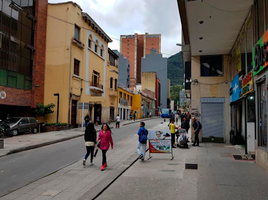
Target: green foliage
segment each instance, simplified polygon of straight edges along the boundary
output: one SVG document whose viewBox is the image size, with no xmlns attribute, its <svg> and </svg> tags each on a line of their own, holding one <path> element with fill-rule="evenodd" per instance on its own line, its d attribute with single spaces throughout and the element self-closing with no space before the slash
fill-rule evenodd
<svg viewBox="0 0 268 200">
<path fill-rule="evenodd" d="M 167 72 L 168 80 L 169 78 L 171 82 L 171 86 L 180 85 L 184 84 L 183 83 L 184 73 L 184 68 L 182 58 L 182 52 L 180 52 L 168 58 L 168 64 L 167 68 L 168 68 Z"/>
<path fill-rule="evenodd" d="M 44 126 L 58 127 L 61 126 L 67 126 L 67 123 L 45 123 Z"/>
<path fill-rule="evenodd" d="M 183 106 L 182 104 L 182 108 L 183 108 L 185 112 L 189 109 L 188 108 L 187 102 L 184 102 Z"/>
<path fill-rule="evenodd" d="M 183 86 L 179 85 L 175 85 L 177 86 L 171 86 L 170 89 L 170 96 L 171 100 L 174 100 L 175 102 L 180 101 L 180 92 L 183 88 Z"/>
<path fill-rule="evenodd" d="M 34 109 L 34 112 L 36 116 L 42 117 L 46 118 L 46 115 L 51 114 L 55 111 L 51 110 L 55 107 L 55 104 L 51 103 L 52 104 L 45 105 L 41 103 L 38 103 L 36 107 L 36 109 Z"/>
</svg>

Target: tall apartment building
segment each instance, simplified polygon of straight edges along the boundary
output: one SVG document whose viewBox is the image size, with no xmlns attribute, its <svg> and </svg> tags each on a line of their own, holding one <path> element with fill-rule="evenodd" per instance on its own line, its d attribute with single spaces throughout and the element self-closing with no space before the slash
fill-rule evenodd
<svg viewBox="0 0 268 200">
<path fill-rule="evenodd" d="M 135 87 L 137 83 L 141 83 L 141 60 L 143 56 L 144 58 L 146 54 L 150 54 L 151 53 L 151 49 L 156 49 L 158 54 L 159 53 L 161 52 L 161 34 L 150 34 L 146 33 L 140 35 L 136 33 L 133 35 L 121 35 L 120 38 L 120 51 L 123 55 L 125 57 L 129 60 L 130 64 L 130 87 L 133 88 Z"/>
<path fill-rule="evenodd" d="M 44 79 L 46 47 L 46 38 L 47 8 L 48 0 L 34 0 L 29 1 L 23 0 L 0 0 L 0 119 L 4 119 L 8 117 L 17 116 L 29 116 L 33 115 L 32 108 L 35 108 L 36 104 L 44 102 Z"/>
</svg>

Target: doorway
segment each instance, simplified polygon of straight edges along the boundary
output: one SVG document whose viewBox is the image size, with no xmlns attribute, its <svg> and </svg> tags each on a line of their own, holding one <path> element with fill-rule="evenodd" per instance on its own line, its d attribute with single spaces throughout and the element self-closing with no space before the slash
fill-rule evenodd
<svg viewBox="0 0 268 200">
<path fill-rule="evenodd" d="M 97 124 L 95 123 L 101 124 L 101 111 L 102 107 L 101 104 L 94 104 L 94 123 Z"/>
<path fill-rule="evenodd" d="M 72 100 L 72 104 L 71 117 L 71 126 L 72 128 L 76 128 L 77 126 L 76 120 L 77 118 L 77 100 Z"/>
</svg>

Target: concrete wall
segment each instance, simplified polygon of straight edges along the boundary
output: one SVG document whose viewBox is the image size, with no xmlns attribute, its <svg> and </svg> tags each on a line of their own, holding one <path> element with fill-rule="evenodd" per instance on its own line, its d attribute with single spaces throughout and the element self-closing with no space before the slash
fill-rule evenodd
<svg viewBox="0 0 268 200">
<path fill-rule="evenodd" d="M 119 56 L 118 63 L 118 73 L 119 71 L 118 78 L 118 82 L 119 86 L 123 87 L 124 88 L 129 88 L 130 80 L 130 64 L 127 58 L 124 57 L 121 53 L 116 50 L 112 50 Z"/>
<path fill-rule="evenodd" d="M 146 55 L 145 58 L 142 58 L 142 72 L 157 72 L 157 76 L 161 82 L 161 94 L 160 98 L 161 108 L 166 108 L 167 106 L 167 94 L 168 96 L 167 87 L 167 58 L 162 57 L 162 54 L 158 54 L 154 51 L 151 51 L 151 54 Z"/>
<path fill-rule="evenodd" d="M 156 72 L 142 72 L 142 79 L 141 90 L 143 90 L 147 89 L 155 93 L 156 87 L 157 76 Z"/>
<path fill-rule="evenodd" d="M 201 109 L 201 98 L 206 97 L 206 98 L 213 97 L 220 97 L 225 98 L 224 109 L 225 133 L 225 140 L 228 144 L 230 139 L 229 135 L 230 129 L 230 117 L 229 94 L 229 88 L 230 76 L 228 72 L 228 58 L 227 60 L 224 56 L 224 65 L 223 63 L 224 71 L 223 69 L 224 75 L 221 77 L 201 77 L 200 74 L 201 74 L 200 69 L 200 57 L 192 57 L 191 59 L 192 75 L 192 80 L 198 79 L 196 80 L 199 80 L 197 84 L 192 83 L 191 88 L 191 106 L 192 112 L 197 113 L 197 119 L 201 120 L 202 116 Z M 199 114 L 201 115 L 199 118 Z"/>
</svg>

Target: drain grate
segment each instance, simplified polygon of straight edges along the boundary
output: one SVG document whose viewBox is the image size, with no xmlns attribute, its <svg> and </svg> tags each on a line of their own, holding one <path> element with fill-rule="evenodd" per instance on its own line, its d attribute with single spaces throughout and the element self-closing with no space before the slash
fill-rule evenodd
<svg viewBox="0 0 268 200">
<path fill-rule="evenodd" d="M 163 172 L 175 172 L 175 170 L 160 170 Z"/>
<path fill-rule="evenodd" d="M 196 164 L 187 164 L 186 162 L 185 167 L 185 169 L 198 169 L 198 165 Z"/>
</svg>

